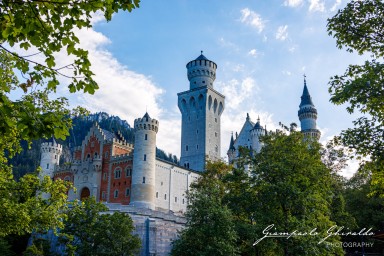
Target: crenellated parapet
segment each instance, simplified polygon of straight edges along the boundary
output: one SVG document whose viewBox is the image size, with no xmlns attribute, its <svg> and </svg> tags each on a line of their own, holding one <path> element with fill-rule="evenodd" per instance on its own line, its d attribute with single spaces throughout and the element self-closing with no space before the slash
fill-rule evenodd
<svg viewBox="0 0 384 256">
<path fill-rule="evenodd" d="M 147 112 L 143 117 L 144 118 L 139 118 L 135 119 L 134 123 L 134 127 L 135 131 L 136 132 L 140 130 L 144 130 L 153 131 L 157 133 L 158 131 L 159 122 L 155 119 L 150 118 Z"/>
<path fill-rule="evenodd" d="M 207 59 L 201 52 L 201 55 L 196 59 L 191 61 L 186 65 L 187 69 L 188 80 L 190 81 L 190 89 L 194 89 L 199 87 L 203 87 L 205 86 L 213 88 L 213 83 L 216 77 L 216 73 L 217 65 L 212 61 Z"/>
<path fill-rule="evenodd" d="M 50 153 L 61 154 L 63 149 L 62 145 L 59 144 L 55 142 L 45 142 L 41 144 L 41 152 L 44 153 Z"/>
</svg>

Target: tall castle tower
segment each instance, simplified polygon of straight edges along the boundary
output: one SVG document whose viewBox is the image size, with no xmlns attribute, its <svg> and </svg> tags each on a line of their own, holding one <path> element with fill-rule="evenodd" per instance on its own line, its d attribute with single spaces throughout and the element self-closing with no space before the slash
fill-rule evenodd
<svg viewBox="0 0 384 256">
<path fill-rule="evenodd" d="M 135 139 L 133 161 L 132 186 L 132 192 L 130 204 L 137 207 L 155 209 L 155 171 L 156 149 L 156 135 L 158 131 L 159 122 L 155 119 L 151 119 L 147 112 L 142 118 L 139 118 L 134 121 Z"/>
<path fill-rule="evenodd" d="M 262 147 L 262 143 L 260 141 L 260 137 L 263 135 L 265 135 L 265 129 L 261 126 L 260 122 L 260 118 L 258 118 L 256 123 L 254 127 L 250 132 L 251 133 L 252 149 L 257 153 L 259 153 Z"/>
<path fill-rule="evenodd" d="M 190 90 L 178 93 L 178 106 L 182 115 L 181 150 L 180 164 L 185 167 L 198 171 L 204 171 L 205 167 L 206 156 L 212 160 L 218 160 L 221 156 L 220 151 L 221 141 L 220 118 L 224 108 L 224 101 L 225 97 L 213 88 L 213 83 L 216 77 L 216 71 L 217 65 L 212 61 L 207 59 L 201 52 L 200 56 L 186 65 L 188 78 L 190 83 Z"/>
<path fill-rule="evenodd" d="M 56 142 L 54 138 L 53 138 L 46 142 L 42 143 L 41 146 L 41 158 L 40 165 L 42 169 L 41 173 L 39 174 L 39 178 L 42 179 L 46 176 L 51 177 L 49 178 L 53 179 L 53 173 L 55 169 L 56 166 L 59 166 L 60 157 L 63 149 L 61 145 Z M 50 195 L 46 193 L 42 193 L 41 197 L 47 199 L 51 196 Z"/>
<path fill-rule="evenodd" d="M 319 141 L 321 134 L 316 125 L 317 115 L 317 111 L 312 101 L 312 99 L 309 93 L 306 82 L 305 75 L 304 76 L 304 86 L 303 93 L 301 97 L 301 102 L 299 106 L 298 116 L 301 123 L 301 130 L 305 137 L 309 137 L 314 138 Z"/>
<path fill-rule="evenodd" d="M 54 138 L 53 138 L 46 142 L 42 143 L 41 146 L 41 158 L 40 165 L 42 169 L 42 171 L 40 174 L 40 178 L 45 177 L 43 176 L 48 176 L 53 179 L 53 174 L 55 167 L 59 165 L 60 155 L 61 157 L 62 151 L 63 150 L 62 145 L 61 145 L 56 142 Z"/>
</svg>

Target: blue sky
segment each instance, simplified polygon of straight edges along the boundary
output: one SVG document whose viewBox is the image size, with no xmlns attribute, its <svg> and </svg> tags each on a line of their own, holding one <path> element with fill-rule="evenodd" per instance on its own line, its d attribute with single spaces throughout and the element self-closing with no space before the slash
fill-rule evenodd
<svg viewBox="0 0 384 256">
<path fill-rule="evenodd" d="M 158 138 L 158 146 L 168 152 L 180 155 L 180 128 L 181 118 L 177 105 L 177 93 L 188 89 L 188 82 L 185 65 L 191 60 L 199 56 L 201 49 L 207 58 L 215 62 L 218 66 L 214 88 L 226 96 L 226 107 L 222 116 L 222 136 L 221 155 L 225 157 L 229 142 L 231 132 L 240 131 L 248 111 L 253 120 L 260 116 L 262 124 L 266 124 L 269 129 L 277 128 L 280 121 L 286 124 L 293 122 L 299 123 L 297 113 L 303 88 L 303 74 L 306 74 L 308 87 L 318 112 L 318 126 L 322 133 L 322 142 L 351 126 L 352 117 L 346 112 L 345 106 L 334 106 L 329 102 L 328 83 L 330 76 L 343 73 L 348 64 L 363 62 L 360 56 L 337 49 L 335 41 L 326 31 L 327 18 L 333 16 L 339 8 L 346 4 L 345 0 L 262 0 L 256 1 L 186 0 L 150 1 L 143 0 L 140 7 L 131 13 L 120 12 L 114 16 L 111 22 L 106 23 L 100 15 L 95 15 L 93 29 L 78 31 L 82 46 L 89 50 L 93 70 L 101 89 L 93 96 L 86 96 L 79 94 L 69 95 L 64 87 L 60 92 L 69 98 L 71 105 L 83 105 L 92 111 L 105 111 L 125 119 L 132 125 L 134 119 L 143 115 L 147 108 L 150 115 L 158 119 L 160 123 Z"/>
</svg>

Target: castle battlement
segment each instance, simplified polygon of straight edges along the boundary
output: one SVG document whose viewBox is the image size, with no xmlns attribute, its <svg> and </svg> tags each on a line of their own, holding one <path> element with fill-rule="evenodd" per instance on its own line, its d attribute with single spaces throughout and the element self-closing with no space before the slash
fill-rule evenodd
<svg viewBox="0 0 384 256">
<path fill-rule="evenodd" d="M 119 155 L 116 155 L 111 157 L 110 161 L 118 161 L 125 160 L 125 158 L 129 158 L 133 156 L 133 154 L 123 154 Z"/>
<path fill-rule="evenodd" d="M 140 130 L 151 130 L 156 132 L 157 134 L 159 124 L 158 120 L 150 118 L 147 112 L 143 117 L 144 118 L 139 118 L 135 119 L 134 123 L 134 127 L 135 131 Z"/>
</svg>

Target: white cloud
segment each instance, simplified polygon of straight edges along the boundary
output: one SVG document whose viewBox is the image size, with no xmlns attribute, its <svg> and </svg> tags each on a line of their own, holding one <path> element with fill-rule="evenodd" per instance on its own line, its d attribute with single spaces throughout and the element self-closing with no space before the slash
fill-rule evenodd
<svg viewBox="0 0 384 256">
<path fill-rule="evenodd" d="M 246 8 L 241 10 L 241 16 L 240 20 L 241 22 L 249 25 L 257 29 L 260 34 L 263 30 L 265 26 L 265 21 L 262 19 L 260 15 L 253 11 L 248 8 Z"/>
<path fill-rule="evenodd" d="M 291 72 L 287 70 L 283 70 L 282 73 L 283 74 L 289 76 L 292 74 Z"/>
<path fill-rule="evenodd" d="M 301 6 L 303 4 L 303 0 L 285 0 L 284 2 L 284 6 L 295 7 Z"/>
<path fill-rule="evenodd" d="M 323 2 L 319 0 L 309 0 L 310 5 L 309 7 L 309 11 L 314 12 L 318 11 L 320 12 L 324 12 L 325 10 L 325 6 L 324 2 Z"/>
<path fill-rule="evenodd" d="M 249 77 L 247 77 L 241 82 L 235 79 L 233 79 L 227 83 L 226 84 L 222 84 L 218 85 L 222 88 L 222 93 L 225 95 L 231 95 L 231 97 L 227 99 L 226 105 L 226 109 L 238 109 L 240 103 L 244 102 L 249 96 L 258 91 L 259 91 L 259 87 L 258 87 L 253 79 Z"/>
<path fill-rule="evenodd" d="M 293 46 L 289 48 L 288 51 L 292 53 L 295 52 L 296 48 L 297 47 Z"/>
<path fill-rule="evenodd" d="M 283 25 L 285 26 L 280 26 L 277 31 L 275 36 L 277 40 L 285 41 L 287 39 L 288 35 L 288 33 L 287 28 L 288 30 L 288 25 Z"/>
<path fill-rule="evenodd" d="M 333 12 L 336 11 L 341 4 L 342 0 L 336 0 L 334 4 L 331 8 L 330 10 Z"/>
<path fill-rule="evenodd" d="M 89 58 L 92 64 L 91 68 L 95 75 L 95 80 L 98 84 L 99 88 L 94 95 L 83 94 L 78 97 L 77 102 L 85 106 L 92 111 L 104 111 L 111 114 L 120 116 L 122 119 L 126 119 L 132 125 L 134 119 L 143 115 L 147 109 L 149 114 L 153 117 L 158 118 L 162 111 L 157 102 L 158 98 L 164 91 L 153 83 L 150 78 L 130 70 L 119 62 L 112 54 L 102 47 L 109 41 L 104 35 L 91 29 L 87 30 L 82 30 L 77 33 L 81 43 L 81 47 L 89 51 Z"/>
<path fill-rule="evenodd" d="M 248 55 L 255 57 L 259 56 L 261 54 L 255 49 L 251 49 L 248 53 Z"/>
<path fill-rule="evenodd" d="M 227 40 L 222 37 L 220 39 L 219 37 L 219 41 L 218 39 L 220 45 L 225 48 L 228 48 L 232 50 L 237 51 L 239 50 L 239 47 L 235 44 L 232 42 Z"/>
</svg>

